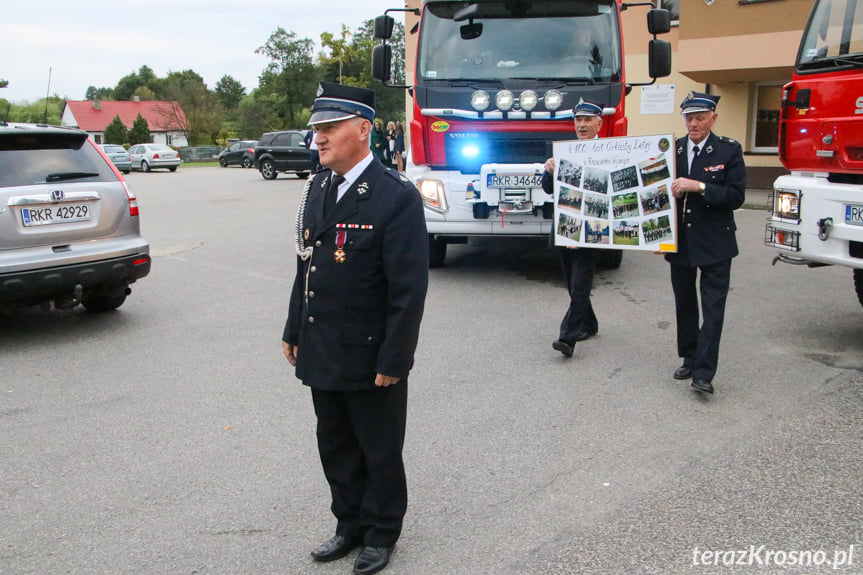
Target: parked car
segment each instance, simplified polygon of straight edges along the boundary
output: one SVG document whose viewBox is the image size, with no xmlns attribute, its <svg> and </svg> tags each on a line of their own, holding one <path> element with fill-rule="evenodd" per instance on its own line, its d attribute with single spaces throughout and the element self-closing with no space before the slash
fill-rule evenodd
<svg viewBox="0 0 863 575">
<path fill-rule="evenodd" d="M 0 122 L 0 312 L 19 306 L 41 304 L 49 308 L 70 308 L 80 304 L 92 312 L 113 310 L 123 304 L 130 291 L 129 285 L 149 274 L 151 263 L 148 244 L 140 235 L 138 200 L 85 132 L 74 128 Z"/>
<path fill-rule="evenodd" d="M 103 150 L 109 159 L 113 162 L 117 169 L 125 174 L 129 174 L 131 170 L 131 159 L 128 152 L 123 146 L 114 144 L 100 144 L 101 149 Z"/>
<path fill-rule="evenodd" d="M 166 168 L 173 173 L 181 163 L 180 154 L 165 144 L 146 143 L 132 146 L 129 150 L 129 154 L 131 158 L 132 169 L 147 172 L 153 169 L 160 168 Z"/>
<path fill-rule="evenodd" d="M 301 179 L 307 177 L 311 170 L 309 152 L 304 143 L 304 131 L 289 130 L 264 133 L 259 140 L 255 150 L 255 166 L 260 172 L 264 179 L 271 180 L 275 179 L 279 172 L 293 172 Z"/>
<path fill-rule="evenodd" d="M 255 153 L 255 146 L 259 143 L 255 140 L 241 140 L 231 144 L 219 154 L 219 163 L 222 167 L 226 167 L 230 165 L 240 165 L 244 168 L 250 168 L 254 165 Z"/>
</svg>

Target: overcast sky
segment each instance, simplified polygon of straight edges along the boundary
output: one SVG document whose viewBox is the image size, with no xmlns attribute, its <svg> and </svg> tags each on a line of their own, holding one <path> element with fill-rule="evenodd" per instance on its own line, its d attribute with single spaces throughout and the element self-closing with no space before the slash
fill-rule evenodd
<svg viewBox="0 0 863 575">
<path fill-rule="evenodd" d="M 299 38 L 310 38 L 319 46 L 321 32 L 340 33 L 342 24 L 355 31 L 367 20 L 384 13 L 387 8 L 404 8 L 404 0 L 102 0 L 43 0 L 32 4 L 20 1 L 6 2 L 0 12 L 0 78 L 9 81 L 8 87 L 0 90 L 0 97 L 15 102 L 26 100 L 32 102 L 44 97 L 48 90 L 49 68 L 51 72 L 50 93 L 76 100 L 84 100 L 87 86 L 114 87 L 120 79 L 147 64 L 159 78 L 171 72 L 192 69 L 200 75 L 211 90 L 225 73 L 241 82 L 248 92 L 257 87 L 257 78 L 269 61 L 255 52 L 278 27 L 295 32 Z"/>
</svg>

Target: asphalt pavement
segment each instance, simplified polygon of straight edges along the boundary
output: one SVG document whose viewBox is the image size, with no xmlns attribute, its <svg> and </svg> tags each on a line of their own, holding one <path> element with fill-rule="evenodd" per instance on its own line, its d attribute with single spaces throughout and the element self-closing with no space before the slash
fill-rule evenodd
<svg viewBox="0 0 863 575">
<path fill-rule="evenodd" d="M 550 347 L 567 302 L 557 258 L 544 239 L 497 239 L 450 246 L 446 266 L 433 271 L 410 390 L 405 455 L 410 491 L 409 515 L 387 575 L 671 575 L 863 573 L 863 314 L 849 269 L 771 265 L 773 251 L 763 246 L 766 192 L 751 191 L 736 216 L 741 255 L 735 258 L 715 396 L 703 396 L 670 376 L 676 367 L 673 302 L 666 263 L 657 254 L 625 253 L 620 269 L 598 271 L 592 298 L 600 324 L 599 335 L 577 345 L 569 361 Z M 116 314 L 31 310 L 0 318 L 0 575 L 93 574 L 348 575 L 355 555 L 326 565 L 312 562 L 308 550 L 333 533 L 329 496 L 317 456 L 311 400 L 282 355 L 279 342 L 294 274 L 293 223 L 303 182 L 289 175 L 268 183 L 252 170 L 183 167 L 175 173 L 130 174 L 129 187 L 138 196 L 145 236 L 151 243 L 154 265 Z"/>
</svg>

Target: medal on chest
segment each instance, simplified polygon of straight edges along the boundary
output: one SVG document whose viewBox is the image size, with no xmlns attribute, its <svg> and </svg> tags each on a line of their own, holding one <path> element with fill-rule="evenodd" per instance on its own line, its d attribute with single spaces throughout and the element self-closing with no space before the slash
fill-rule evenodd
<svg viewBox="0 0 863 575">
<path fill-rule="evenodd" d="M 347 235 L 347 231 L 343 230 L 338 230 L 336 233 L 336 249 L 334 253 L 334 258 L 337 263 L 344 263 L 345 261 L 346 254 L 343 248 L 346 242 Z"/>
</svg>

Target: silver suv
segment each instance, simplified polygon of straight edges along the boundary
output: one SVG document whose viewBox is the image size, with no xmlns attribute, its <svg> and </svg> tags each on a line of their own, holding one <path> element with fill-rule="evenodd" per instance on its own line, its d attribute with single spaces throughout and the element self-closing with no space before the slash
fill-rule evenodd
<svg viewBox="0 0 863 575">
<path fill-rule="evenodd" d="M 113 165 L 88 137 L 87 133 L 77 129 L 52 126 L 0 122 L 0 311 L 16 306 L 41 304 L 49 308 L 71 308 L 80 303 L 89 311 L 109 311 L 121 306 L 130 292 L 129 285 L 148 274 L 151 266 L 148 243 L 141 237 L 137 200 Z"/>
</svg>

